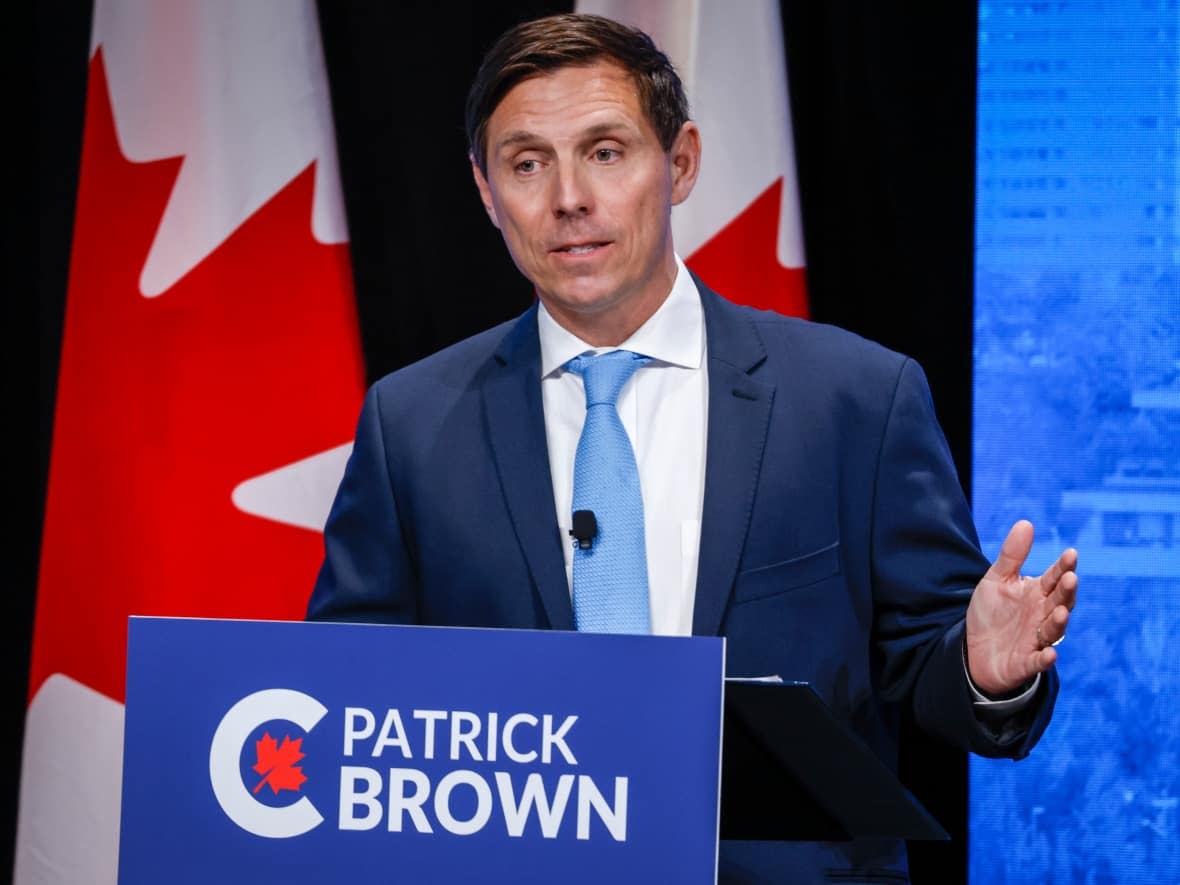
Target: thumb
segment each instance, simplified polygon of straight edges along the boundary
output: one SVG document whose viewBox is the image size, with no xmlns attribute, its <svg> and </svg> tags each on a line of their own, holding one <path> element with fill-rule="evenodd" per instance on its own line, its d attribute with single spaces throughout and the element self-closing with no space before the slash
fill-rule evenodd
<svg viewBox="0 0 1180 885">
<path fill-rule="evenodd" d="M 996 578 L 1005 579 L 1018 577 L 1031 550 L 1034 537 L 1034 527 L 1028 520 L 1020 520 L 1013 525 L 1004 541 L 999 555 L 989 570 L 989 575 Z"/>
</svg>

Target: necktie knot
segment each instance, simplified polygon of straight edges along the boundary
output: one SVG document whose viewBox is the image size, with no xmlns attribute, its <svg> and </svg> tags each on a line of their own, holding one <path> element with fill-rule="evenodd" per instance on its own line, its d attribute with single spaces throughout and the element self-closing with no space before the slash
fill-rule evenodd
<svg viewBox="0 0 1180 885">
<path fill-rule="evenodd" d="M 615 405 L 621 389 L 638 368 L 650 361 L 650 357 L 623 350 L 618 350 L 596 356 L 588 355 L 575 357 L 566 364 L 567 369 L 582 376 L 585 388 L 587 408 L 597 405 Z"/>
</svg>

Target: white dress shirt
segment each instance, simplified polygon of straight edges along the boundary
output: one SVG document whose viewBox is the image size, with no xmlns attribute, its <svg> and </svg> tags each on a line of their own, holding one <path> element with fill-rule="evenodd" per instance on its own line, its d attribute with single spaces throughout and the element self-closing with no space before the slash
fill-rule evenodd
<svg viewBox="0 0 1180 885">
<path fill-rule="evenodd" d="M 567 534 L 571 527 L 574 460 L 586 413 L 583 378 L 563 368 L 570 359 L 585 353 L 603 353 L 623 348 L 652 358 L 625 383 L 617 402 L 618 413 L 635 452 L 643 501 L 651 623 L 654 635 L 691 635 L 704 490 L 708 392 L 704 318 L 698 290 L 678 256 L 677 274 L 670 294 L 655 314 L 619 347 L 594 348 L 560 326 L 541 303 L 538 312 L 544 417 L 555 503 L 563 544 L 567 579 L 572 587 L 572 538 Z"/>
</svg>

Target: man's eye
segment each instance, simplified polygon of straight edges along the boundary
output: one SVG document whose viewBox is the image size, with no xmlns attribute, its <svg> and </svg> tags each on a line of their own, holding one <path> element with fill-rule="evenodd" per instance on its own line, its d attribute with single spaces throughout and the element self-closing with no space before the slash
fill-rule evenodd
<svg viewBox="0 0 1180 885">
<path fill-rule="evenodd" d="M 617 158 L 619 154 L 618 150 L 607 148 L 600 148 L 595 151 L 595 158 L 601 162 L 609 162 Z"/>
<path fill-rule="evenodd" d="M 516 171 L 524 173 L 530 173 L 535 172 L 538 167 L 537 161 L 532 159 L 520 161 L 516 166 Z"/>
</svg>

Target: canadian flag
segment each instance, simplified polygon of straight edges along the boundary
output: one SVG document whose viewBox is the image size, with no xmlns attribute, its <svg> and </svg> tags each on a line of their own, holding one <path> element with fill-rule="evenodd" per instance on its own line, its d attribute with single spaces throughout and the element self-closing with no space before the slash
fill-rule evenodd
<svg viewBox="0 0 1180 885">
<path fill-rule="evenodd" d="M 96 0 L 85 125 L 40 569 L 23 761 L 15 874 L 17 885 L 116 881 L 127 617 L 132 614 L 269 619 L 300 619 L 322 555 L 321 530 L 347 457 L 364 381 L 325 73 L 314 0 Z"/>
<path fill-rule="evenodd" d="M 693 116 L 703 135 L 702 167 L 693 195 L 673 212 L 673 240 L 689 266 L 719 292 L 740 303 L 800 316 L 808 315 L 803 244 L 787 78 L 778 0 L 646 0 L 578 0 L 577 11 L 605 16 L 646 31 L 672 60 L 684 83 Z"/>
</svg>

